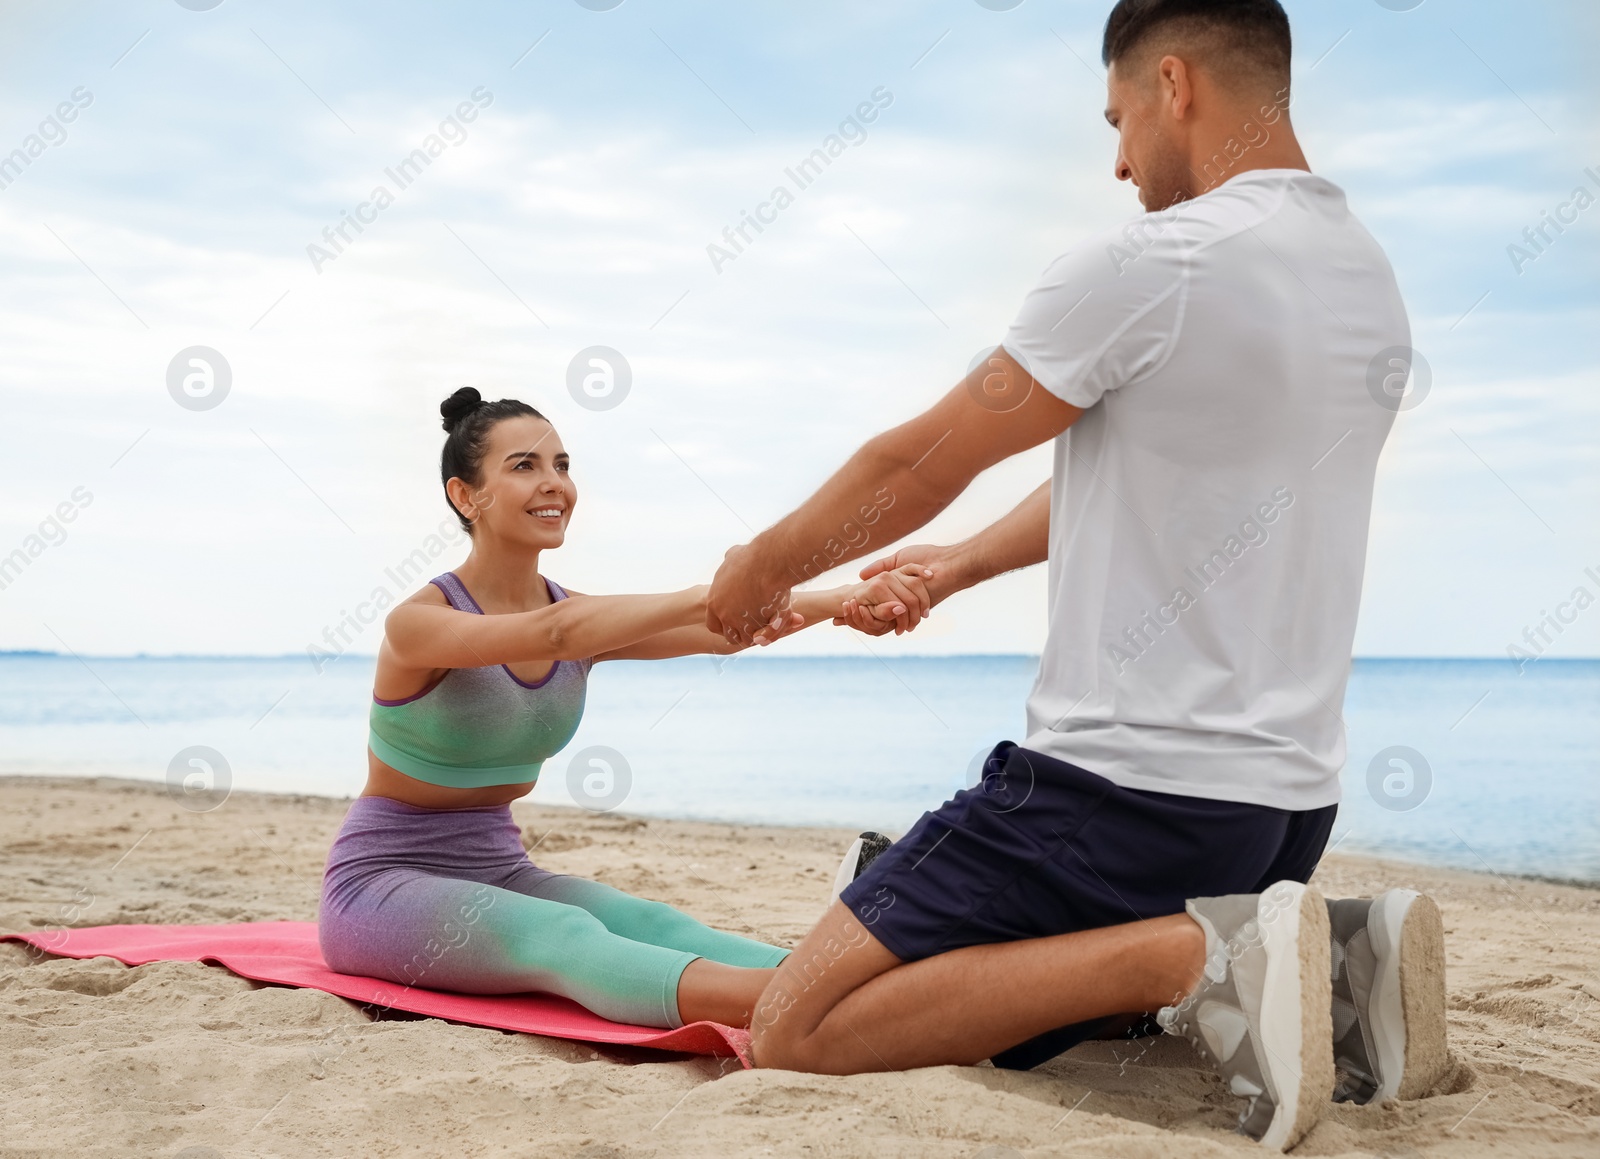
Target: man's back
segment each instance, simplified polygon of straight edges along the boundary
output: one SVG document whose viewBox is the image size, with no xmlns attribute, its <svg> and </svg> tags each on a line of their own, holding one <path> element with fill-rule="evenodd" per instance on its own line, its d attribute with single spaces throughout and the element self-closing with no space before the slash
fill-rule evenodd
<svg viewBox="0 0 1600 1159">
<path fill-rule="evenodd" d="M 1026 302 L 1005 344 L 1047 390 L 1088 411 L 1057 441 L 1051 523 L 1049 631 L 1030 707 L 1026 745 L 1129 787 L 1304 810 L 1336 802 L 1345 742 L 1340 715 L 1361 586 L 1375 466 L 1399 399 L 1368 387 L 1408 361 L 1409 326 L 1387 259 L 1331 183 L 1300 170 L 1243 173 L 1218 189 L 1060 258 Z"/>
</svg>

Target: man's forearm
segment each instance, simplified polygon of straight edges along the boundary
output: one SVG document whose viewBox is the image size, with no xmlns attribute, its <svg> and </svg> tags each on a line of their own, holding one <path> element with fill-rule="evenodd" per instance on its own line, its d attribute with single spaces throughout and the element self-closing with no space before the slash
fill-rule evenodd
<svg viewBox="0 0 1600 1159">
<path fill-rule="evenodd" d="M 971 479 L 905 460 L 885 446 L 888 441 L 880 435 L 860 448 L 801 508 L 755 538 L 750 545 L 765 575 L 775 583 L 797 584 L 882 547 L 923 526 L 957 497 Z"/>
<path fill-rule="evenodd" d="M 1042 389 L 1003 352 L 997 359 L 1011 366 L 1009 379 L 1016 390 L 1005 406 L 995 406 L 982 365 L 925 412 L 869 441 L 799 509 L 744 546 L 730 549 L 719 568 L 707 604 L 707 628 L 748 641 L 759 631 L 781 631 L 790 588 L 904 537 L 944 510 L 982 471 L 1064 432 L 1084 412 Z M 997 567 L 1013 567 L 1042 558 L 1042 548 L 991 550 L 979 543 L 982 554 Z"/>
<path fill-rule="evenodd" d="M 978 533 L 948 548 L 941 560 L 932 583 L 936 603 L 959 591 L 1000 575 L 1045 561 L 1048 556 L 1050 501 L 1050 483 L 1047 479 L 1008 514 Z"/>
</svg>

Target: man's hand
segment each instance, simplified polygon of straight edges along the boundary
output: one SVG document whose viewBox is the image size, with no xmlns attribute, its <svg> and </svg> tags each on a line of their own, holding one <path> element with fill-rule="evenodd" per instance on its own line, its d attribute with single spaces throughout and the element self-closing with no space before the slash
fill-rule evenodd
<svg viewBox="0 0 1600 1159">
<path fill-rule="evenodd" d="M 729 549 L 713 580 L 706 602 L 706 627 L 735 645 L 766 644 L 799 627 L 804 622 L 790 610 L 790 584 L 771 578 L 759 547 L 744 545 Z"/>
<path fill-rule="evenodd" d="M 948 592 L 941 569 L 953 549 L 931 545 L 914 545 L 869 563 L 858 573 L 864 582 L 846 603 L 844 610 L 833 622 L 876 637 L 892 630 L 898 635 L 912 630 Z M 926 594 L 925 602 L 918 593 Z M 897 606 L 905 610 L 894 611 Z"/>
<path fill-rule="evenodd" d="M 914 564 L 932 569 L 943 563 L 954 549 L 947 546 L 920 544 L 901 548 L 893 554 L 874 561 L 864 566 L 859 573 L 861 580 L 870 580 L 879 575 Z"/>
<path fill-rule="evenodd" d="M 836 625 L 847 625 L 870 635 L 880 635 L 893 628 L 897 635 L 910 631 L 929 614 L 935 601 L 932 588 L 936 570 L 919 563 L 907 563 L 897 566 L 889 562 L 897 557 L 888 557 L 864 568 L 861 573 L 865 582 L 853 588 L 845 599 L 840 615 L 833 620 Z M 904 549 L 898 556 L 917 549 Z"/>
</svg>

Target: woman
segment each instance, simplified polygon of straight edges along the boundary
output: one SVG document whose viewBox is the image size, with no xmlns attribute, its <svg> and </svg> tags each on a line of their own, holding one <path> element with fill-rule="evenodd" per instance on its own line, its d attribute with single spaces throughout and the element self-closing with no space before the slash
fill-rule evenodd
<svg viewBox="0 0 1600 1159">
<path fill-rule="evenodd" d="M 542 763 L 569 742 L 580 721 L 589 671 L 596 662 L 739 650 L 705 628 L 705 587 L 656 595 L 590 596 L 567 592 L 539 573 L 540 552 L 560 547 L 578 497 L 567 452 L 547 419 L 515 399 L 485 402 L 473 388 L 461 388 L 440 406 L 447 433 L 440 466 L 447 499 L 473 539 L 469 558 L 391 611 L 377 662 L 368 757 L 369 777 L 330 850 L 319 917 L 322 952 L 331 969 L 436 989 L 488 994 L 542 991 L 565 996 L 612 1020 L 668 1028 L 703 1019 L 747 1027 L 752 1007 L 786 950 L 708 928 L 667 905 L 635 898 L 603 884 L 538 869 L 523 850 L 509 803 L 533 790 Z M 852 598 L 885 619 L 921 617 L 928 604 L 922 568 L 907 568 L 887 601 L 882 583 L 795 595 L 791 626 L 837 617 Z"/>
</svg>

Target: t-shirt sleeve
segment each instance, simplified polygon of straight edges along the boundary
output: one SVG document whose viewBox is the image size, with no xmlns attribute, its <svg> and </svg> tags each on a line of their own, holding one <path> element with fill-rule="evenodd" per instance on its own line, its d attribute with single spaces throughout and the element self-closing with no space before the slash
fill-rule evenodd
<svg viewBox="0 0 1600 1159">
<path fill-rule="evenodd" d="M 1052 263 L 1023 303 L 1006 336 L 1004 348 L 1046 389 L 1069 404 L 1086 409 L 1096 403 L 1106 391 L 1118 388 L 1157 368 L 1169 355 L 1181 325 L 1188 272 L 1176 247 L 1152 245 L 1140 252 L 1128 246 L 1122 233 L 1080 245 Z"/>
</svg>

